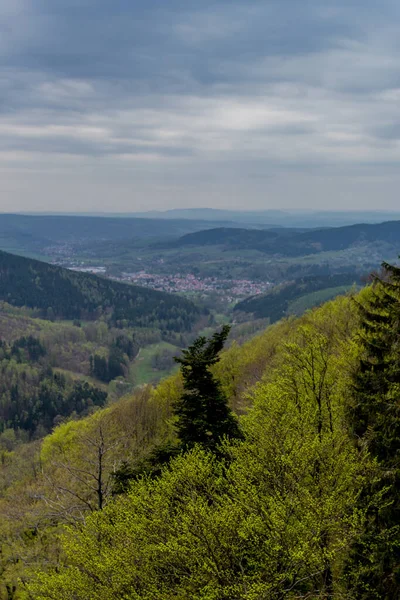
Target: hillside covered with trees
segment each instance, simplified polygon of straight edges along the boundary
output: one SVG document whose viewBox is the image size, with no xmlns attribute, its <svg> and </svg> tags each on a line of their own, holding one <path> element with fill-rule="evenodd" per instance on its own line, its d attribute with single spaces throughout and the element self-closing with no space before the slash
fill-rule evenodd
<svg viewBox="0 0 400 600">
<path fill-rule="evenodd" d="M 94 320 L 103 317 L 112 324 L 118 326 L 154 327 L 164 331 L 183 332 L 191 329 L 200 316 L 200 311 L 193 303 L 183 298 L 145 288 L 116 282 L 90 274 L 76 272 L 38 261 L 6 253 L 0 251 L 0 299 L 12 305 L 37 309 L 40 316 L 50 319 L 77 319 Z"/>
<path fill-rule="evenodd" d="M 0 500 L 1 577 L 3 598 L 48 599 L 144 599 L 259 600 L 311 598 L 394 599 L 400 595 L 399 478 L 398 446 L 400 269 L 386 265 L 379 279 L 356 295 L 340 297 L 296 319 L 280 321 L 249 342 L 222 350 L 227 329 L 208 338 L 200 337 L 180 357 L 180 372 L 153 388 L 144 388 L 83 419 L 63 423 L 41 442 L 26 444 L 1 441 Z M 220 418 L 213 419 L 213 406 Z"/>
<path fill-rule="evenodd" d="M 341 227 L 330 227 L 305 231 L 287 228 L 273 228 L 265 231 L 261 230 L 222 228 L 224 227 L 186 234 L 176 241 L 169 242 L 168 245 L 177 247 L 211 245 L 221 245 L 227 248 L 244 250 L 251 249 L 270 254 L 295 257 L 323 252 L 338 251 L 345 250 L 355 245 L 383 242 L 394 246 L 398 245 L 400 234 L 400 221 L 388 221 L 383 223 L 373 224 L 358 224 Z"/>
<path fill-rule="evenodd" d="M 273 287 L 269 293 L 250 297 L 236 304 L 234 308 L 236 315 L 243 313 L 250 313 L 255 318 L 267 318 L 273 323 L 286 316 L 293 314 L 300 314 L 309 308 L 316 306 L 338 295 L 345 293 L 353 287 L 361 284 L 360 277 L 357 273 L 343 273 L 345 274 L 308 276 L 289 281 L 277 286 Z"/>
</svg>

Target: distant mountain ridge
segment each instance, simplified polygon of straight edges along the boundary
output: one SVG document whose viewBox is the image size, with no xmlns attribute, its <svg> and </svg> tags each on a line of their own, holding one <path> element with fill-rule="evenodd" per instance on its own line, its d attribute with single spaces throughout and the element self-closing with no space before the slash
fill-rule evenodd
<svg viewBox="0 0 400 600">
<path fill-rule="evenodd" d="M 176 238 L 190 232 L 198 231 L 223 225 L 234 228 L 236 224 L 230 220 L 225 222 L 202 220 L 174 219 L 169 220 L 140 218 L 131 216 L 123 218 L 119 217 L 95 216 L 2 214 L 0 214 L 0 249 L 13 253 L 29 254 L 35 257 L 45 256 L 48 248 L 62 247 L 63 245 L 80 246 L 93 243 L 135 241 L 140 243 L 147 239 Z"/>
<path fill-rule="evenodd" d="M 174 209 L 163 211 L 151 211 L 131 214 L 136 217 L 155 219 L 198 219 L 212 221 L 233 221 L 244 226 L 251 224 L 256 224 L 260 226 L 277 227 L 299 227 L 304 228 L 337 227 L 360 223 L 360 222 L 373 223 L 400 219 L 400 211 L 328 211 L 283 209 L 247 210 L 238 210 L 207 208 L 189 208 L 185 209 Z"/>
<path fill-rule="evenodd" d="M 400 220 L 398 221 L 389 221 L 377 224 L 359 224 L 342 227 L 300 231 L 293 229 L 252 230 L 244 229 L 219 228 L 187 234 L 179 239 L 170 243 L 175 247 L 217 245 L 236 250 L 245 249 L 251 249 L 270 254 L 289 257 L 323 252 L 344 250 L 358 244 L 369 244 L 378 241 L 398 247 L 400 252 Z"/>
<path fill-rule="evenodd" d="M 85 273 L 80 273 L 49 264 L 0 251 L 0 299 L 12 305 L 38 309 L 43 316 L 65 319 L 96 319 L 103 317 L 109 322 L 116 325 L 128 325 L 140 327 L 154 327 L 162 330 L 180 332 L 190 330 L 200 315 L 199 309 L 190 301 L 178 296 L 141 287 L 117 282 Z"/>
</svg>

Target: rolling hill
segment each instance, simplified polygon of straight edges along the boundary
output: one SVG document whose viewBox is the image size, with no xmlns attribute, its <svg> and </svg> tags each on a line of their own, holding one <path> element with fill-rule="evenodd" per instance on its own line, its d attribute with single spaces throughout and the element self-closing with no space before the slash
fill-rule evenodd
<svg viewBox="0 0 400 600">
<path fill-rule="evenodd" d="M 323 252 L 340 251 L 356 246 L 372 244 L 380 242 L 400 248 L 400 221 L 389 221 L 378 224 L 360 224 L 341 227 L 311 230 L 285 229 L 276 228 L 268 230 L 235 229 L 223 227 L 186 234 L 179 239 L 169 244 L 174 247 L 203 246 L 217 245 L 230 250 L 257 250 L 264 253 L 288 257 L 294 257 L 315 254 Z"/>
<path fill-rule="evenodd" d="M 131 217 L 123 218 L 102 216 L 42 215 L 0 214 L 0 249 L 14 253 L 45 259 L 58 250 L 68 250 L 106 243 L 115 243 L 135 242 L 139 244 L 148 239 L 175 238 L 191 232 L 197 231 L 220 226 L 221 222 L 196 219 L 174 219 L 167 221 L 163 219 L 151 219 Z M 231 227 L 235 227 L 235 223 L 228 220 L 222 224 Z"/>
</svg>

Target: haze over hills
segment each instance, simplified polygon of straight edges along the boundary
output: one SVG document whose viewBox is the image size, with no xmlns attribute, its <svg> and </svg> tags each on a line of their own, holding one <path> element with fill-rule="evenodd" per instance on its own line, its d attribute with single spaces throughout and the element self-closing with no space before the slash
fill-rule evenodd
<svg viewBox="0 0 400 600">
<path fill-rule="evenodd" d="M 164 291 L 187 295 L 201 302 L 211 302 L 210 308 L 222 303 L 221 309 L 224 314 L 231 302 L 240 301 L 256 293 L 263 293 L 270 284 L 280 284 L 304 277 L 352 273 L 364 274 L 378 267 L 382 260 L 396 261 L 399 254 L 400 240 L 400 221 L 387 221 L 375 224 L 367 223 L 325 228 L 255 226 L 242 223 L 181 219 L 160 219 L 46 215 L 3 215 L 0 219 L 0 246 L 17 254 L 33 256 L 58 265 L 80 270 L 91 270 L 124 281 Z"/>
<path fill-rule="evenodd" d="M 172 219 L 167 222 L 162 219 L 150 219 L 131 217 L 122 218 L 105 216 L 51 215 L 46 214 L 34 215 L 12 214 L 0 214 L 0 249 L 12 252 L 40 256 L 46 256 L 52 248 L 68 244 L 77 245 L 99 242 L 134 240 L 141 242 L 147 239 L 151 239 L 178 237 L 187 233 L 214 227 L 221 225 L 219 221 L 214 222 L 207 220 Z M 235 223 L 229 221 L 224 224 L 230 227 L 235 227 Z"/>
<path fill-rule="evenodd" d="M 341 226 L 359 223 L 377 223 L 390 220 L 400 220 L 400 211 L 344 211 L 292 210 L 288 209 L 282 210 L 271 209 L 261 210 L 235 210 L 204 208 L 190 208 L 186 209 L 172 209 L 164 211 L 152 211 L 134 214 L 131 216 L 162 219 L 196 219 L 212 221 L 233 221 L 237 223 L 252 224 L 259 224 L 271 226 L 312 228 L 323 227 Z"/>
</svg>

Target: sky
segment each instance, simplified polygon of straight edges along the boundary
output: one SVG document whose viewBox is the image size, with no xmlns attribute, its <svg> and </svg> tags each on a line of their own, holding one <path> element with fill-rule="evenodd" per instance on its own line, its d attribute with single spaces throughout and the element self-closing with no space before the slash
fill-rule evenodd
<svg viewBox="0 0 400 600">
<path fill-rule="evenodd" d="M 400 3 L 395 0 L 213 0 L 0 0 L 0 211 L 123 212 L 190 207 L 249 209 L 287 208 L 392 210 L 400 208 Z"/>
</svg>

